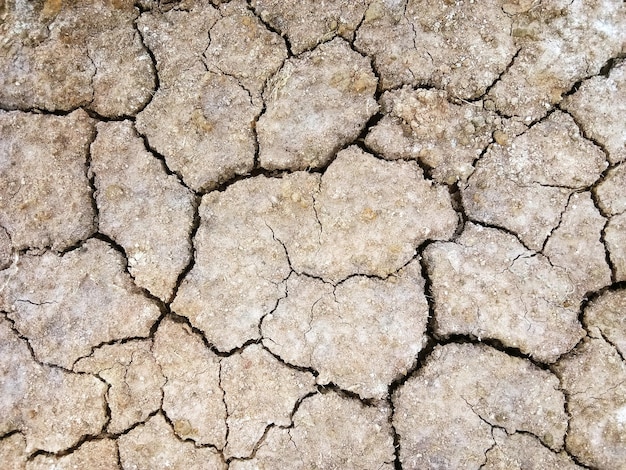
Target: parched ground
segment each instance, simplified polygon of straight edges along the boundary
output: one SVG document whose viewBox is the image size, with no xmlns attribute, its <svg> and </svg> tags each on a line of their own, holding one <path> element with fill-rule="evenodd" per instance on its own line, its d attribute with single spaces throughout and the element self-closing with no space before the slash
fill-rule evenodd
<svg viewBox="0 0 626 470">
<path fill-rule="evenodd" d="M 491 469 L 626 469 L 626 4 L 618 0 L 322 0 L 136 0 L 0 0 L 0 467 L 4 469 Z"/>
</svg>

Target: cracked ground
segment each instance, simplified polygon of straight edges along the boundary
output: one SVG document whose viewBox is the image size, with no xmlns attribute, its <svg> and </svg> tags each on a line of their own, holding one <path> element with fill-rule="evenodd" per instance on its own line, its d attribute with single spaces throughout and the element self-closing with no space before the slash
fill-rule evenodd
<svg viewBox="0 0 626 470">
<path fill-rule="evenodd" d="M 391 469 L 626 469 L 626 4 L 617 0 L 348 0 L 212 0 L 0 0 L 0 468 L 5 469 Z"/>
</svg>

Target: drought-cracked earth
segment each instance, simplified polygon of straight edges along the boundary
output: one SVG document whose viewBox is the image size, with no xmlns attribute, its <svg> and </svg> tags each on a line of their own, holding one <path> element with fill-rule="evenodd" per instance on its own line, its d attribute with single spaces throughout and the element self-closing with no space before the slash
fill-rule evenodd
<svg viewBox="0 0 626 470">
<path fill-rule="evenodd" d="M 626 469 L 626 4 L 620 0 L 228 0 L 0 0 L 0 468 L 5 469 L 356 469 Z"/>
</svg>

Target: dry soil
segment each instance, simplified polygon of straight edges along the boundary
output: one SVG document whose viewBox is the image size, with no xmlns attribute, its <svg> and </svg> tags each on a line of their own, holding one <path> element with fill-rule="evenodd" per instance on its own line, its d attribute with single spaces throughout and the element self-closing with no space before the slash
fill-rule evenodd
<svg viewBox="0 0 626 470">
<path fill-rule="evenodd" d="M 36 0 L 0 0 L 0 467 L 4 469 L 178 469 L 388 469 L 626 469 L 626 4 L 620 0 Z"/>
</svg>

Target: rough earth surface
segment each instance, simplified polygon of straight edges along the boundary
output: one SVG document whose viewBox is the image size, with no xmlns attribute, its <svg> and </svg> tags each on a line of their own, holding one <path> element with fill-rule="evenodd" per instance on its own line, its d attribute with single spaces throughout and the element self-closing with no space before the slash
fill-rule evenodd
<svg viewBox="0 0 626 470">
<path fill-rule="evenodd" d="M 626 5 L 621 1 L 456 0 L 432 2 L 421 0 L 105 0 L 0 0 L 0 467 L 14 470 L 76 469 L 375 469 L 626 469 Z"/>
</svg>

